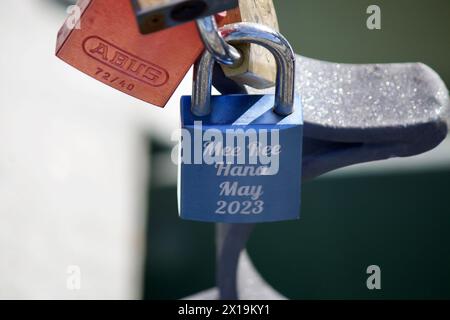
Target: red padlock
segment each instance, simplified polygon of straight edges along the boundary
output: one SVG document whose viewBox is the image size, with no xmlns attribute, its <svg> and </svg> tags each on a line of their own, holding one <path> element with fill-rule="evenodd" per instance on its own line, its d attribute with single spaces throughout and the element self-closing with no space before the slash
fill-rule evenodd
<svg viewBox="0 0 450 320">
<path fill-rule="evenodd" d="M 79 0 L 77 4 L 81 12 L 77 27 L 67 21 L 58 33 L 56 55 L 63 60 L 83 72 L 112 87 L 130 95 L 155 105 L 164 107 L 190 68 L 204 48 L 194 21 L 149 35 L 142 35 L 139 30 L 130 0 Z"/>
</svg>

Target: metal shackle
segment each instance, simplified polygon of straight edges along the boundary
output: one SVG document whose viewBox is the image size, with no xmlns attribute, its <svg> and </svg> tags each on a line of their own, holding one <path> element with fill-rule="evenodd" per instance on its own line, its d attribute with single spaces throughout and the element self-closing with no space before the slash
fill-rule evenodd
<svg viewBox="0 0 450 320">
<path fill-rule="evenodd" d="M 212 54 L 215 60 L 222 64 L 230 66 L 236 66 L 242 63 L 242 57 L 239 51 L 235 48 L 226 42 L 220 33 L 215 20 L 214 16 L 209 16 L 196 20 L 196 21 L 199 32 L 206 49 Z"/>
<path fill-rule="evenodd" d="M 274 111 L 280 115 L 288 115 L 293 113 L 295 92 L 295 54 L 289 42 L 279 33 L 269 28 L 259 24 L 251 23 L 236 23 L 221 28 L 220 31 L 227 42 L 232 43 L 253 43 L 267 48 L 274 56 L 277 66 L 277 70 Z M 212 73 L 215 60 L 209 51 L 206 50 L 194 66 L 194 78 L 191 107 L 192 113 L 198 116 L 204 116 L 210 114 L 211 110 L 210 101 L 212 81 Z"/>
</svg>

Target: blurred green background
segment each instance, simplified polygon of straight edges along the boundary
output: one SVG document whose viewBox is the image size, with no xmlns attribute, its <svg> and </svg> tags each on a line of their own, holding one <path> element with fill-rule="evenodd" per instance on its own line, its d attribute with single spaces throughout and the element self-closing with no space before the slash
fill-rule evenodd
<svg viewBox="0 0 450 320">
<path fill-rule="evenodd" d="M 289 40 L 298 54 L 323 60 L 347 63 L 379 63 L 402 62 L 422 62 L 437 70 L 448 86 L 450 82 L 450 0 L 384 0 L 380 1 L 356 0 L 274 0 L 277 11 L 281 31 Z M 366 10 L 369 5 L 378 5 L 381 9 L 381 30 L 368 30 L 366 26 L 367 17 Z"/>
<path fill-rule="evenodd" d="M 249 252 L 257 268 L 271 285 L 291 299 L 351 298 L 386 299 L 425 298 L 450 299 L 450 206 L 448 195 L 450 188 L 450 164 L 439 167 L 423 170 L 419 167 L 397 172 L 379 170 L 375 173 L 343 174 L 318 179 L 303 186 L 302 218 L 296 222 L 279 223 L 259 225 L 250 239 Z M 281 30 L 291 42 L 297 53 L 322 60 L 352 63 L 423 62 L 437 71 L 449 87 L 450 81 L 450 64 L 448 60 L 450 45 L 450 0 L 396 0 L 376 1 L 354 0 L 275 0 Z M 214 286 L 214 225 L 182 221 L 177 218 L 176 186 L 150 181 L 149 186 L 148 249 L 144 297 L 148 299 L 181 298 Z M 366 287 L 366 267 L 373 264 L 381 266 L 382 290 L 369 291 Z M 366 26 L 366 8 L 374 3 L 381 7 L 382 30 L 368 30 Z M 160 155 L 170 164 L 170 148 L 152 141 L 150 148 L 152 156 Z M 153 171 L 158 169 L 152 161 Z"/>
</svg>

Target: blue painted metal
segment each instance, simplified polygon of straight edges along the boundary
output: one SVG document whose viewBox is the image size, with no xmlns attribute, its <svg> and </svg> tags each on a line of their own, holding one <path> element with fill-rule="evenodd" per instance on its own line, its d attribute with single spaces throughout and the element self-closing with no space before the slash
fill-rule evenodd
<svg viewBox="0 0 450 320">
<path fill-rule="evenodd" d="M 201 146 L 199 155 L 203 155 L 207 147 L 204 141 L 211 141 L 204 134 L 212 129 L 221 136 L 225 147 L 236 145 L 247 152 L 245 163 L 237 164 L 238 158 L 236 154 L 228 159 L 222 158 L 225 163 L 220 164 L 220 159 L 209 164 L 202 159 L 200 164 L 180 163 L 179 188 L 180 217 L 184 219 L 200 221 L 234 223 L 253 223 L 299 219 L 300 209 L 301 167 L 303 132 L 303 121 L 300 97 L 296 96 L 293 114 L 285 116 L 279 115 L 273 111 L 274 95 L 230 95 L 228 96 L 211 96 L 211 114 L 203 117 L 195 116 L 191 111 L 191 96 L 186 96 L 181 98 L 181 108 L 182 128 L 188 132 L 182 145 L 183 156 L 190 155 L 187 159 L 194 163 L 195 146 Z M 279 144 L 281 148 L 278 159 L 274 154 L 271 163 L 263 163 L 260 158 L 255 164 L 248 163 L 249 137 L 253 132 L 258 139 L 258 143 L 269 146 Z M 237 145 L 237 138 L 233 144 L 226 140 L 226 136 L 247 137 L 243 146 Z M 271 167 L 274 171 L 267 171 L 262 175 L 250 175 L 258 169 Z M 246 176 L 231 176 L 231 172 L 235 172 L 247 169 Z M 265 133 L 268 139 L 266 144 L 263 138 Z M 271 140 L 278 135 L 279 142 Z M 235 163 L 228 166 L 229 159 Z"/>
</svg>

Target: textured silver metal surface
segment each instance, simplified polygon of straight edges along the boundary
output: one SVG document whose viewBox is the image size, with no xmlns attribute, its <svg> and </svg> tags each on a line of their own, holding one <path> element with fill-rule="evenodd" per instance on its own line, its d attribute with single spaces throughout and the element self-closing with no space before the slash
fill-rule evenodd
<svg viewBox="0 0 450 320">
<path fill-rule="evenodd" d="M 448 92 L 442 81 L 437 81 L 437 76 L 432 69 L 423 64 L 418 63 L 359 65 L 328 63 L 303 57 L 299 57 L 297 65 L 299 71 L 296 89 L 303 97 L 304 113 L 309 122 L 337 128 L 363 128 L 394 126 L 401 124 L 403 126 L 430 121 L 439 117 L 448 105 Z"/>
<path fill-rule="evenodd" d="M 422 63 L 370 64 L 364 65 L 331 63 L 297 55 L 296 92 L 300 94 L 302 98 L 305 123 L 310 127 L 304 132 L 308 137 L 321 138 L 326 128 L 333 129 L 333 135 L 329 135 L 327 130 L 325 139 L 336 141 L 355 141 L 355 134 L 351 131 L 356 130 L 359 141 L 373 140 L 378 142 L 379 136 L 372 137 L 375 129 L 399 129 L 447 120 L 449 116 L 449 99 L 448 90 L 443 82 L 432 69 Z M 384 139 L 398 140 L 397 136 L 393 135 Z M 249 92 L 259 92 L 253 89 L 248 88 Z M 318 126 L 320 130 L 313 130 Z"/>
</svg>

